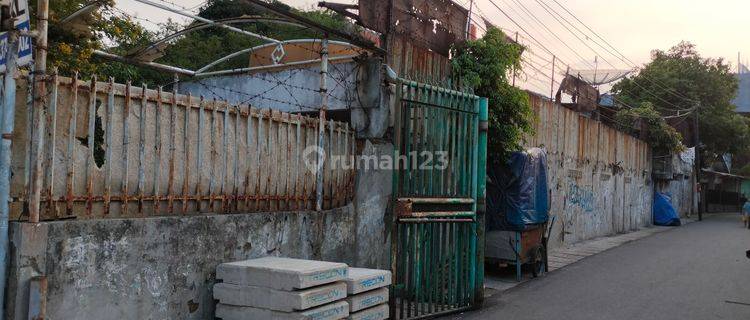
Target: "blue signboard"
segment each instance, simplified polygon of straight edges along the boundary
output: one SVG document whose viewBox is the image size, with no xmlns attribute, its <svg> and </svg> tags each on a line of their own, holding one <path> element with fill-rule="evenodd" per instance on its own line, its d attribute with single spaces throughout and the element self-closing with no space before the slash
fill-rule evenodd
<svg viewBox="0 0 750 320">
<path fill-rule="evenodd" d="M 27 0 L 17 0 L 11 2 L 13 3 L 12 10 L 13 16 L 15 17 L 14 26 L 16 30 L 25 31 L 30 31 L 30 20 Z M 25 36 L 21 36 L 19 39 L 17 65 L 22 66 L 28 64 L 32 61 L 32 55 L 33 51 L 32 46 L 32 38 Z M 7 52 L 9 49 L 9 44 L 8 42 L 9 36 L 8 32 L 2 32 L 0 35 L 0 73 L 5 72 L 6 66 Z"/>
</svg>

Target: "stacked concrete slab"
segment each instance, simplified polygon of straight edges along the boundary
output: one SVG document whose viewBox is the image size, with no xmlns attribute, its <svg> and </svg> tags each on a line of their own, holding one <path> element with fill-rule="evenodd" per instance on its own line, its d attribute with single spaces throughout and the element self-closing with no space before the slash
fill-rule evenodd
<svg viewBox="0 0 750 320">
<path fill-rule="evenodd" d="M 349 315 L 347 319 L 358 320 L 384 320 L 389 318 L 389 310 L 388 306 L 389 294 L 389 287 L 391 283 L 391 273 L 385 270 L 381 270 L 357 268 L 349 268 L 346 280 L 347 292 L 348 296 L 346 299 L 349 305 Z"/>
<path fill-rule="evenodd" d="M 348 269 L 347 264 L 339 263 L 271 257 L 220 264 L 215 275 L 223 281 L 214 285 L 214 298 L 220 301 L 216 309 L 216 317 L 226 320 L 272 319 L 287 320 L 306 320 L 310 319 L 329 320 L 345 319 L 349 314 L 349 306 L 345 299 L 347 295 L 347 284 L 343 281 L 347 279 Z"/>
</svg>

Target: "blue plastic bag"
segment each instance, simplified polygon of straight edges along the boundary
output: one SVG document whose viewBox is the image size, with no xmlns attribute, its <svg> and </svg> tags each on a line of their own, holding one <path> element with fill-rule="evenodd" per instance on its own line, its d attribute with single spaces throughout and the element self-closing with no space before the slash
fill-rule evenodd
<svg viewBox="0 0 750 320">
<path fill-rule="evenodd" d="M 657 192 L 656 192 L 654 196 L 653 213 L 654 224 L 661 226 L 680 226 L 681 222 L 677 213 L 671 203 L 669 195 Z"/>
</svg>

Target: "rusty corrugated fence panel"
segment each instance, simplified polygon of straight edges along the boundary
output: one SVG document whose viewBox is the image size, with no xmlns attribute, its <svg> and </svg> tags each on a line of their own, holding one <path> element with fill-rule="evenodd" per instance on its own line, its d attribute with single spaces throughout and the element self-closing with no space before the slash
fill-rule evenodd
<svg viewBox="0 0 750 320">
<path fill-rule="evenodd" d="M 43 166 L 42 219 L 76 218 L 128 217 L 199 213 L 228 213 L 273 210 L 311 209 L 315 205 L 314 182 L 316 173 L 326 176 L 324 209 L 345 205 L 353 199 L 354 168 L 341 166 L 354 151 L 354 132 L 344 123 L 328 120 L 324 137 L 329 154 L 320 172 L 311 172 L 306 165 L 305 149 L 316 144 L 317 120 L 305 116 L 260 109 L 245 105 L 237 106 L 224 101 L 197 101 L 191 97 L 164 90 L 132 87 L 129 83 L 98 82 L 94 76 L 89 83 L 63 77 L 50 77 L 50 97 L 47 115 L 43 124 L 46 131 L 42 151 Z M 16 219 L 29 200 L 25 190 L 18 189 L 13 196 Z M 32 162 L 27 161 L 29 146 L 12 160 L 20 166 L 27 166 Z M 19 125 L 18 132 L 30 132 L 27 123 Z M 29 106 L 19 106 L 19 114 L 25 115 Z M 80 91 L 89 91 L 85 99 L 79 99 Z M 174 201 L 181 202 L 181 209 L 174 210 Z M 129 202 L 138 202 L 137 208 L 128 208 Z M 19 134 L 19 139 L 28 141 L 30 137 Z M 64 215 L 56 209 L 64 207 Z"/>
</svg>

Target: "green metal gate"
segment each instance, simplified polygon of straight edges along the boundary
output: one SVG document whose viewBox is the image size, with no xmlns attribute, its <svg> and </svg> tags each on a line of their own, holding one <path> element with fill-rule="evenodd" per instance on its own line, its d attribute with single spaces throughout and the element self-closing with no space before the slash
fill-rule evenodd
<svg viewBox="0 0 750 320">
<path fill-rule="evenodd" d="M 478 236 L 484 229 L 477 213 L 478 203 L 484 199 L 484 178 L 486 158 L 486 131 L 487 101 L 471 93 L 400 79 L 397 90 L 398 103 L 395 118 L 395 154 L 399 167 L 394 173 L 395 208 L 392 253 L 392 267 L 394 274 L 392 313 L 394 319 L 410 319 L 427 318 L 472 308 L 481 301 L 483 277 L 482 246 Z"/>
</svg>

